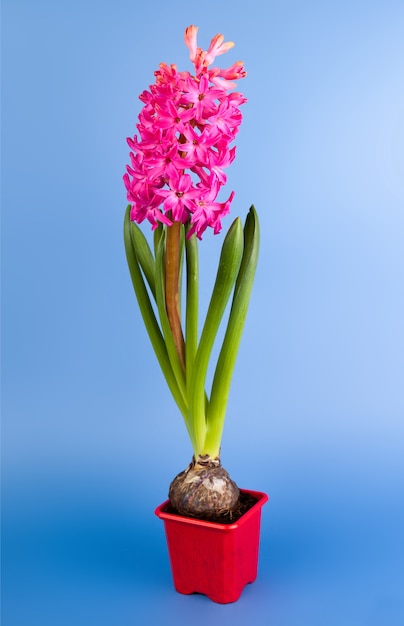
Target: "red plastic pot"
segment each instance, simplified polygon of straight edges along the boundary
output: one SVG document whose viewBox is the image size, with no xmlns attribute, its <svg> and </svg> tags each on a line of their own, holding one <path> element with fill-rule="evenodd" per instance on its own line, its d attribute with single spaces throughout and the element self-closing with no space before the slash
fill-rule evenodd
<svg viewBox="0 0 404 626">
<path fill-rule="evenodd" d="M 229 603 L 237 600 L 246 584 L 254 582 L 257 576 L 261 513 L 262 506 L 269 500 L 265 493 L 254 491 L 240 490 L 244 493 L 256 498 L 257 502 L 234 524 L 219 524 L 176 515 L 168 512 L 169 500 L 156 508 L 155 514 L 164 521 L 167 543 L 175 589 L 181 594 L 201 593 L 218 603 Z"/>
</svg>

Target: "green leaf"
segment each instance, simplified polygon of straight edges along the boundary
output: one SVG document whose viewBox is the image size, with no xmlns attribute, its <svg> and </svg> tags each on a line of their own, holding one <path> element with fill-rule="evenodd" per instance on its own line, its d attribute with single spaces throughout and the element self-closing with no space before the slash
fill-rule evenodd
<svg viewBox="0 0 404 626">
<path fill-rule="evenodd" d="M 156 257 L 157 253 L 157 248 L 164 230 L 164 228 L 161 222 L 159 222 L 159 223 L 153 234 L 154 246 L 154 257 Z"/>
<path fill-rule="evenodd" d="M 246 317 L 258 259 L 259 247 L 259 228 L 258 217 L 254 207 L 252 206 L 246 220 L 244 231 L 244 252 L 236 282 L 228 323 L 214 376 L 210 401 L 208 409 L 206 444 L 204 452 L 211 453 L 219 448 L 223 429 L 229 392 L 236 359 Z"/>
<path fill-rule="evenodd" d="M 132 244 L 136 252 L 136 256 L 147 281 L 154 298 L 156 298 L 155 293 L 155 263 L 154 258 L 146 238 L 141 230 L 135 222 L 131 222 L 131 232 Z"/>
<path fill-rule="evenodd" d="M 126 209 L 124 224 L 124 239 L 127 261 L 133 285 L 143 320 L 161 369 L 171 392 L 185 420 L 187 420 L 187 415 L 188 407 L 180 390 L 172 369 L 164 339 L 157 321 L 143 277 L 131 236 L 130 205 Z"/>
<path fill-rule="evenodd" d="M 240 220 L 238 217 L 230 228 L 223 243 L 216 279 L 194 364 L 189 393 L 190 423 L 195 434 L 198 451 L 203 449 L 206 432 L 206 417 L 205 384 L 207 371 L 210 357 L 216 336 L 227 304 L 235 283 L 239 270 L 243 252 L 243 234 Z"/>
</svg>

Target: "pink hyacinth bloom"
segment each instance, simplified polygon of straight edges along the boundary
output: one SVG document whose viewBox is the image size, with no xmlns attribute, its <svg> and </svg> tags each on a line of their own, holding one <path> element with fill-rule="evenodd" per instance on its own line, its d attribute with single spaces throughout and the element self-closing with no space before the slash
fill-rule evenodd
<svg viewBox="0 0 404 626">
<path fill-rule="evenodd" d="M 208 226 L 216 233 L 221 230 L 221 220 L 229 211 L 234 192 L 230 193 L 228 200 L 224 202 L 217 201 L 217 197 L 226 180 L 224 169 L 234 160 L 236 147 L 232 145 L 242 118 L 239 107 L 247 100 L 239 93 L 230 91 L 235 87 L 234 81 L 246 75 L 242 61 L 237 62 L 227 69 L 210 67 L 216 57 L 228 51 L 235 44 L 224 41 L 223 35 L 217 34 L 211 41 L 207 52 L 197 46 L 197 27 L 192 25 L 186 29 L 184 38 L 195 70 L 194 75 L 186 71 L 179 72 L 176 66 L 161 63 L 155 74 L 155 82 L 139 96 L 143 104 L 136 127 L 138 134 L 127 140 L 130 148 L 130 163 L 124 176 L 127 198 L 131 205 L 131 219 L 139 223 L 147 218 L 154 230 L 161 222 L 168 227 L 174 222 L 189 223 L 188 237 L 195 233 L 200 238 Z"/>
<path fill-rule="evenodd" d="M 205 64 L 209 65 L 214 62 L 215 57 L 224 53 L 234 47 L 234 42 L 228 42 L 224 43 L 224 36 L 218 33 L 211 41 L 210 45 L 205 57 Z"/>
<path fill-rule="evenodd" d="M 186 141 L 181 144 L 181 149 L 185 151 L 188 158 L 194 161 L 192 165 L 201 164 L 208 164 L 209 160 L 209 155 L 211 148 L 217 144 L 220 134 L 215 126 L 211 125 L 204 128 L 202 132 L 198 134 L 192 127 L 187 128 L 184 134 Z"/>
<path fill-rule="evenodd" d="M 193 187 L 190 174 L 178 174 L 169 179 L 169 190 L 163 189 L 156 191 L 156 195 L 164 199 L 164 208 L 166 212 L 171 211 L 173 220 L 185 223 L 188 217 L 189 212 L 193 212 L 195 204 L 195 199 L 200 195 L 200 191 Z"/>
<path fill-rule="evenodd" d="M 194 232 L 200 240 L 203 234 L 208 226 L 214 229 L 214 234 L 218 234 L 222 228 L 221 219 L 230 212 L 230 205 L 234 196 L 234 192 L 232 192 L 226 202 L 222 203 L 217 202 L 213 199 L 216 197 L 216 191 L 213 186 L 212 190 L 207 190 L 206 192 L 197 203 L 197 207 L 192 215 L 190 233 L 191 236 Z"/>
<path fill-rule="evenodd" d="M 197 37 L 198 27 L 191 25 L 185 31 L 184 39 L 186 44 L 190 51 L 190 61 L 194 62 L 197 51 Z"/>
<path fill-rule="evenodd" d="M 218 76 L 222 77 L 228 80 L 237 80 L 243 78 L 247 75 L 247 72 L 245 71 L 243 62 L 239 61 L 235 63 L 229 68 L 225 69 L 219 69 Z"/>
<path fill-rule="evenodd" d="M 130 219 L 139 223 L 143 222 L 146 218 L 151 224 L 154 231 L 157 227 L 159 222 L 171 227 L 172 221 L 156 206 L 155 195 L 150 187 L 144 186 L 142 190 L 139 190 L 136 196 L 136 202 L 133 203 L 130 214 Z"/>
<path fill-rule="evenodd" d="M 209 155 L 209 166 L 212 174 L 214 174 L 221 185 L 225 185 L 227 178 L 223 170 L 223 169 L 232 163 L 235 157 L 236 148 L 235 146 L 229 150 L 227 149 L 220 150 L 216 153 L 211 152 Z"/>
<path fill-rule="evenodd" d="M 156 116 L 153 121 L 155 128 L 167 129 L 171 129 L 173 133 L 182 133 L 187 126 L 189 121 L 194 117 L 194 113 L 192 109 L 183 108 L 179 109 L 170 99 L 164 103 L 164 106 L 159 106 L 156 110 Z"/>
<path fill-rule="evenodd" d="M 187 85 L 187 93 L 183 94 L 182 102 L 188 105 L 192 104 L 193 117 L 198 121 L 209 118 L 217 110 L 217 100 L 223 97 L 223 92 L 210 86 L 208 77 L 206 75 L 202 75 L 198 82 L 189 78 Z"/>
<path fill-rule="evenodd" d="M 232 105 L 228 98 L 217 107 L 215 114 L 211 118 L 211 123 L 225 135 L 227 135 L 233 139 L 242 120 L 242 115 L 240 111 L 237 107 Z"/>
</svg>

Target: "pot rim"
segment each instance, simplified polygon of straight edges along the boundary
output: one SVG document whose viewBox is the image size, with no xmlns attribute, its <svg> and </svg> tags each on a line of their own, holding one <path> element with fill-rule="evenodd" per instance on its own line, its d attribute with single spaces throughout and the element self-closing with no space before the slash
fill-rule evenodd
<svg viewBox="0 0 404 626">
<path fill-rule="evenodd" d="M 240 492 L 250 495 L 258 500 L 258 501 L 235 522 L 231 524 L 224 524 L 183 516 L 176 514 L 167 512 L 166 509 L 170 502 L 168 499 L 155 509 L 155 515 L 161 519 L 166 521 L 170 521 L 207 528 L 228 532 L 233 530 L 241 526 L 265 504 L 270 499 L 266 493 L 258 491 L 244 489 L 240 489 Z"/>
</svg>

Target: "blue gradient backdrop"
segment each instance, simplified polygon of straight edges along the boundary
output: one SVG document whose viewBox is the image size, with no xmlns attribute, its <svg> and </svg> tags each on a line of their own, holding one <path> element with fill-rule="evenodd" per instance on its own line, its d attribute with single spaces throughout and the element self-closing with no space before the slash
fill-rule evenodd
<svg viewBox="0 0 404 626">
<path fill-rule="evenodd" d="M 3 175 L 2 179 L 3 327 L 3 482 L 2 617 L 4 626 L 72 626 L 213 622 L 281 626 L 398 626 L 404 623 L 403 539 L 404 341 L 404 5 L 402 0 L 329 2 L 206 0 L 203 4 L 178 2 L 3 0 Z M 260 263 L 232 389 L 222 451 L 223 462 L 241 486 L 266 491 L 271 499 L 264 509 L 259 578 L 235 605 L 217 606 L 202 596 L 180 597 L 172 588 L 163 528 L 152 511 L 166 496 L 168 481 L 189 462 L 191 451 L 182 422 L 169 395 L 143 329 L 127 271 L 122 240 L 122 219 L 126 201 L 121 179 L 127 159 L 126 137 L 133 133 L 140 104 L 136 96 L 153 81 L 153 73 L 161 60 L 190 70 L 182 30 L 191 23 L 198 24 L 203 47 L 218 30 L 237 43 L 222 64 L 244 59 L 249 75 L 239 86 L 249 98 L 238 140 L 238 157 L 229 172 L 229 188 L 237 191 L 232 213 L 244 215 L 253 201 L 259 212 L 263 234 Z M 204 237 L 202 291 L 208 297 L 221 239 Z"/>
</svg>

